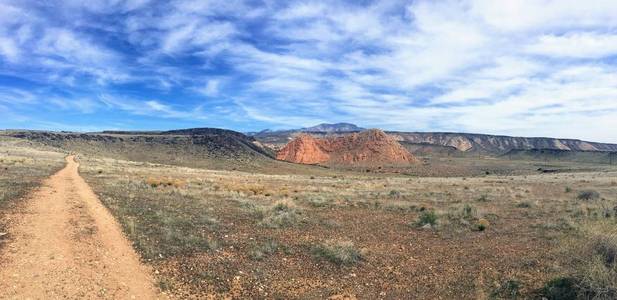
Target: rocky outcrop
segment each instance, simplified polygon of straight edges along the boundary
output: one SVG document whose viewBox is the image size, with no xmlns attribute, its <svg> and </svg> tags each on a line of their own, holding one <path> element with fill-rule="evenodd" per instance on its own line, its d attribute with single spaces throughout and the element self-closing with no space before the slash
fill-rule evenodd
<svg viewBox="0 0 617 300">
<path fill-rule="evenodd" d="M 327 143 L 320 139 L 316 139 L 311 136 L 303 133 L 294 139 L 278 152 L 276 158 L 280 160 L 304 164 L 318 164 L 326 162 L 330 159 L 330 157 Z"/>
<path fill-rule="evenodd" d="M 312 164 L 373 166 L 378 165 L 397 165 L 414 163 L 417 160 L 403 147 L 395 140 L 380 130 L 373 129 L 357 133 L 353 133 L 348 135 L 322 138 L 315 138 L 306 134 L 299 135 L 279 151 L 277 155 L 277 159 L 297 163 L 308 164 Z"/>
<path fill-rule="evenodd" d="M 579 151 L 617 151 L 617 144 L 600 143 L 584 141 L 573 139 L 566 139 L 539 137 L 518 137 L 463 133 L 431 132 L 402 132 L 386 131 L 387 134 L 399 142 L 408 144 L 429 145 L 453 147 L 462 152 L 481 153 L 493 155 L 501 155 L 513 150 L 551 149 L 556 150 Z M 335 136 L 346 136 L 355 133 L 347 131 L 313 131 L 305 128 L 296 130 L 274 131 L 265 131 L 252 135 L 259 141 L 276 149 L 281 148 L 291 140 L 300 134 L 307 133 L 316 138 L 323 138 Z M 350 129 L 355 128 L 349 123 L 348 126 L 336 127 Z M 323 130 L 328 129 L 320 125 L 315 127 Z"/>
</svg>

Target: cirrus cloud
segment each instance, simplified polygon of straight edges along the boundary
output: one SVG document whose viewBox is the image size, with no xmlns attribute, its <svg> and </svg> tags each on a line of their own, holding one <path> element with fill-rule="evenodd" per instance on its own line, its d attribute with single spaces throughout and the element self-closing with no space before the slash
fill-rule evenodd
<svg viewBox="0 0 617 300">
<path fill-rule="evenodd" d="M 613 131 L 617 108 L 617 62 L 617 3 L 605 0 L 582 2 L 572 0 L 516 1 L 462 0 L 432 1 L 288 1 L 282 2 L 229 0 L 188 1 L 103 1 L 93 4 L 71 1 L 52 3 L 0 0 L 0 98 L 0 102 L 15 115 L 24 115 L 26 109 L 16 97 L 54 109 L 86 114 L 100 127 L 117 127 L 117 123 L 106 123 L 105 114 L 118 111 L 136 118 L 128 125 L 149 126 L 145 117 L 172 120 L 191 126 L 214 126 L 245 130 L 309 126 L 322 121 L 354 122 L 364 126 L 400 130 L 460 131 L 520 135 L 567 137 L 602 141 L 617 142 Z M 44 119 L 53 117 L 40 112 L 28 110 L 28 114 Z M 13 126 L 16 121 L 5 120 L 4 126 Z"/>
</svg>

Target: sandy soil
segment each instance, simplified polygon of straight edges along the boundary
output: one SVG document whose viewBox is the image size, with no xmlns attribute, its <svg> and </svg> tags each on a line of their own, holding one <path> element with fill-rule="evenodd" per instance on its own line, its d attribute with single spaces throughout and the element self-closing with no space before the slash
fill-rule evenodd
<svg viewBox="0 0 617 300">
<path fill-rule="evenodd" d="M 138 257 L 124 236 L 115 220 L 107 210 L 99 201 L 91 189 L 78 173 L 78 163 L 69 155 L 66 167 L 46 180 L 41 188 L 31 194 L 23 209 L 13 214 L 10 218 L 18 221 L 9 232 L 9 240 L 0 253 L 0 299 L 55 299 L 59 298 L 148 299 L 162 298 L 153 284 L 149 269 L 140 264 Z"/>
</svg>

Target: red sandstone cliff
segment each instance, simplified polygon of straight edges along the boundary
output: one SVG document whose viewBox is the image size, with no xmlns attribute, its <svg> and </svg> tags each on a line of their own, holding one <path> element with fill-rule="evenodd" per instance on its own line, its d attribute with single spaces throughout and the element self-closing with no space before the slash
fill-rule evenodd
<svg viewBox="0 0 617 300">
<path fill-rule="evenodd" d="M 396 165 L 413 163 L 417 160 L 404 148 L 395 140 L 380 130 L 374 129 L 364 131 L 344 136 L 318 139 L 306 134 L 302 134 L 290 142 L 278 152 L 277 159 L 298 163 L 309 164 L 350 165 Z"/>
</svg>

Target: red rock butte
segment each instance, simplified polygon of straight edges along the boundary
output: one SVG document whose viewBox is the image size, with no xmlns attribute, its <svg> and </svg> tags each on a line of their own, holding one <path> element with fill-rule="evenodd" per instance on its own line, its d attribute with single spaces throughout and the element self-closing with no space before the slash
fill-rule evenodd
<svg viewBox="0 0 617 300">
<path fill-rule="evenodd" d="M 380 130 L 376 129 L 371 129 L 358 133 L 353 133 L 348 135 L 336 137 L 331 137 L 319 139 L 307 134 L 301 134 L 291 141 L 277 153 L 277 159 L 296 163 L 307 164 L 350 165 L 368 165 L 372 166 L 379 165 L 400 165 L 413 163 L 417 161 L 414 156 L 410 153 L 395 140 Z"/>
</svg>

